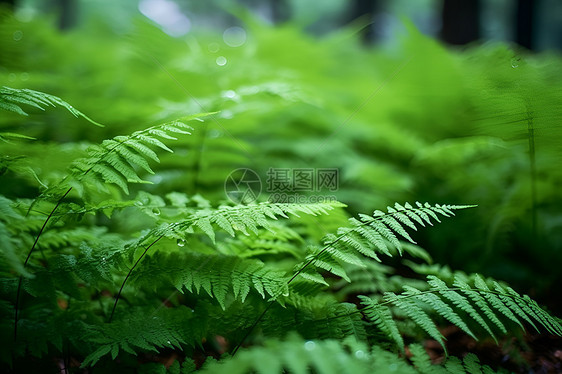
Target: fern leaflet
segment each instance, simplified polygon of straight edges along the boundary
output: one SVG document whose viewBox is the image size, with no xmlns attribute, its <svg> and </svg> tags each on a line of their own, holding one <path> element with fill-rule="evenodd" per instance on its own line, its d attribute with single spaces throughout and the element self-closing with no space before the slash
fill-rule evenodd
<svg viewBox="0 0 562 374">
<path fill-rule="evenodd" d="M 23 104 L 31 106 L 44 111 L 44 106 L 63 107 L 76 117 L 80 117 L 84 118 L 93 124 L 102 127 L 104 126 L 94 121 L 84 114 L 76 109 L 68 103 L 56 96 L 41 92 L 28 89 L 18 89 L 2 86 L 0 89 L 0 108 L 5 110 L 14 112 L 25 116 L 29 115 L 19 106 Z"/>
</svg>

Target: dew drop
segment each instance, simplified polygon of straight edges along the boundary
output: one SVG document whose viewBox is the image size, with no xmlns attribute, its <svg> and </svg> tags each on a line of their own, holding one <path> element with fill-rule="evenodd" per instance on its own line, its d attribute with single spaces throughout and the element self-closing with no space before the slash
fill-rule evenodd
<svg viewBox="0 0 562 374">
<path fill-rule="evenodd" d="M 222 66 L 226 65 L 227 61 L 227 59 L 223 56 L 219 56 L 218 58 L 217 56 L 216 63 L 217 65 Z"/>
<path fill-rule="evenodd" d="M 307 341 L 306 343 L 305 341 L 304 347 L 307 351 L 311 351 L 315 349 L 315 343 L 312 341 Z"/>
<path fill-rule="evenodd" d="M 167 344 L 171 345 L 171 340 L 170 342 L 168 339 Z"/>
<path fill-rule="evenodd" d="M 511 60 L 511 64 L 512 68 L 516 68 L 520 66 L 519 65 L 520 58 L 514 58 Z"/>
<path fill-rule="evenodd" d="M 153 214 L 157 216 L 161 214 L 161 212 L 159 208 L 153 208 L 152 211 Z"/>
<path fill-rule="evenodd" d="M 185 245 L 185 240 L 181 239 L 177 239 L 177 245 L 180 247 L 184 247 Z"/>
<path fill-rule="evenodd" d="M 143 206 L 143 202 L 141 201 L 136 201 L 134 205 L 139 206 Z"/>
<path fill-rule="evenodd" d="M 365 357 L 365 353 L 361 350 L 357 350 L 355 353 L 355 357 L 361 359 Z"/>
</svg>

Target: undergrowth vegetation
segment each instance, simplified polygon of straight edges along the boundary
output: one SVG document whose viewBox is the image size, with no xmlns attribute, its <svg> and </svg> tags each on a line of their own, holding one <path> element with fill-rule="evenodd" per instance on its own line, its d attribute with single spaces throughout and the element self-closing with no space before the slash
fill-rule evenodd
<svg viewBox="0 0 562 374">
<path fill-rule="evenodd" d="M 506 334 L 522 342 L 524 333 L 562 335 L 558 294 L 562 239 L 560 146 L 562 85 L 559 56 L 527 56 L 504 45 L 487 45 L 452 52 L 409 28 L 398 45 L 368 49 L 360 46 L 350 29 L 316 40 L 289 26 L 273 28 L 245 19 L 249 39 L 240 47 L 230 47 L 213 33 L 195 32 L 177 39 L 140 20 L 116 38 L 109 26 L 94 22 L 63 35 L 45 21 L 24 22 L 3 10 L 0 28 L 0 218 L 1 366 L 4 371 L 24 372 L 263 373 L 387 373 L 492 373 L 503 367 L 480 361 L 476 354 L 448 355 L 447 327 L 472 339 L 507 346 Z M 298 192 L 305 202 L 277 201 L 264 192 L 254 202 L 236 203 L 227 198 L 224 185 L 232 170 L 248 168 L 261 176 L 264 190 L 268 169 L 337 169 L 339 184 L 335 190 Z M 422 344 L 436 341 L 446 358 L 432 361 Z M 320 194 L 335 198 L 314 200 Z M 516 347 L 508 354 L 518 358 Z"/>
</svg>

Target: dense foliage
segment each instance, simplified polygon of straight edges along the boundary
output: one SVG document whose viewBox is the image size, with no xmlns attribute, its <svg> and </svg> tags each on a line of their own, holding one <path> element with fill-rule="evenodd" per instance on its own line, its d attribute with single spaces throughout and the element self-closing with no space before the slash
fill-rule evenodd
<svg viewBox="0 0 562 374">
<path fill-rule="evenodd" d="M 562 247 L 560 181 L 561 59 L 555 56 L 525 56 L 503 45 L 484 45 L 455 53 L 409 28 L 398 45 L 367 49 L 360 46 L 349 29 L 315 41 L 293 27 L 271 28 L 246 19 L 248 39 L 242 46 L 230 47 L 213 33 L 194 33 L 175 39 L 142 20 L 117 37 L 109 27 L 95 22 L 64 35 L 40 20 L 28 22 L 3 12 L 0 28 L 0 241 L 1 368 L 18 372 L 141 372 L 272 373 L 453 372 L 495 372 L 472 353 L 432 363 L 421 343 L 434 340 L 447 356 L 446 326 L 452 326 L 463 336 L 504 345 L 506 333 L 519 339 L 525 331 L 562 336 L 557 291 Z M 227 199 L 224 186 L 230 172 L 249 167 L 264 179 L 271 168 L 330 168 L 339 170 L 338 190 L 302 192 L 300 196 L 335 195 L 337 202 L 277 202 L 263 192 L 257 201 L 238 205 Z"/>
</svg>

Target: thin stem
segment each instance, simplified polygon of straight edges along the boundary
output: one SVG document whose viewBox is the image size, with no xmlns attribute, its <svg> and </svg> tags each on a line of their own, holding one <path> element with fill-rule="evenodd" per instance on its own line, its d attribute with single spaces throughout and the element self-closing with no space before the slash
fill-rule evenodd
<svg viewBox="0 0 562 374">
<path fill-rule="evenodd" d="M 131 268 L 125 278 L 116 297 L 108 322 L 111 323 L 113 317 L 116 309 L 117 304 L 119 300 L 124 287 L 128 279 L 131 275 L 134 269 L 135 269 L 142 259 L 146 254 L 150 248 L 165 236 L 165 233 L 163 233 L 148 246 L 146 248 L 144 251 Z"/>
<path fill-rule="evenodd" d="M 55 206 L 52 210 L 43 224 L 29 252 L 23 265 L 23 267 L 27 266 L 27 265 L 40 237 L 45 229 L 48 223 L 62 202 L 65 197 L 69 194 L 73 187 L 70 187 L 65 193 L 58 201 Z M 16 295 L 15 309 L 14 328 L 14 344 L 17 340 L 17 331 L 18 317 L 20 296 L 23 277 L 21 274 L 19 277 L 17 292 Z"/>
<path fill-rule="evenodd" d="M 267 312 L 271 307 L 273 304 L 274 300 L 273 300 L 269 302 L 267 306 L 256 320 L 248 330 L 237 346 L 235 348 L 232 353 L 233 357 L 237 352 L 243 343 L 248 337 Z"/>
</svg>

